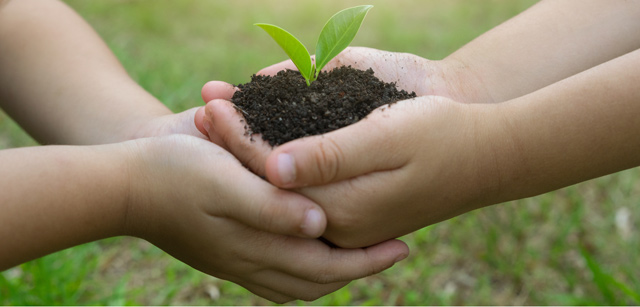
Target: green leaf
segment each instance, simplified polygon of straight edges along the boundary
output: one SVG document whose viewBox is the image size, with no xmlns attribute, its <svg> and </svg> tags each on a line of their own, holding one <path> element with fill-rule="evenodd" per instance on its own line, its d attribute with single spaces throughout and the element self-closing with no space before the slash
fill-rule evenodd
<svg viewBox="0 0 640 307">
<path fill-rule="evenodd" d="M 310 55 L 305 46 L 294 36 L 285 30 L 274 25 L 261 23 L 254 24 L 260 27 L 268 33 L 280 46 L 291 59 L 307 82 L 308 85 L 310 80 L 313 76 L 314 70 Z"/>
<path fill-rule="evenodd" d="M 323 28 L 318 39 L 316 46 L 316 74 L 334 57 L 346 48 L 354 38 L 358 31 L 369 9 L 373 7 L 372 5 L 363 5 L 342 10 L 330 18 Z"/>
<path fill-rule="evenodd" d="M 606 304 L 613 305 L 620 305 L 619 296 L 614 293 L 612 288 L 615 287 L 637 303 L 640 303 L 640 295 L 629 288 L 629 287 L 617 280 L 611 275 L 605 272 L 585 247 L 581 246 L 580 249 L 582 255 L 586 262 L 587 266 L 591 271 L 593 280 L 598 288 L 599 288 L 603 297 L 607 300 Z"/>
</svg>

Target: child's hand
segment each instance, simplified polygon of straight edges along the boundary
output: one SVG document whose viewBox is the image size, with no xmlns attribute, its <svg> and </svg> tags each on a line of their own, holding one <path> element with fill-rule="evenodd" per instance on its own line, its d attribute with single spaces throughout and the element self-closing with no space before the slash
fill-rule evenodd
<svg viewBox="0 0 640 307">
<path fill-rule="evenodd" d="M 276 188 L 247 170 L 232 155 L 210 142 L 186 135 L 174 135 L 169 137 L 142 139 L 128 142 L 132 158 L 129 169 L 131 185 L 126 227 L 128 233 L 148 240 L 174 256 L 201 271 L 239 284 L 260 296 L 281 303 L 295 299 L 312 300 L 343 287 L 350 281 L 384 270 L 409 254 L 406 245 L 398 241 L 390 241 L 364 249 L 342 249 L 332 248 L 314 238 L 323 234 L 326 222 L 323 211 L 311 200 L 292 192 Z"/>
<path fill-rule="evenodd" d="M 328 71 L 341 66 L 349 66 L 362 70 L 373 69 L 376 77 L 385 82 L 395 82 L 399 88 L 410 92 L 413 91 L 419 96 L 433 95 L 447 97 L 457 101 L 466 103 L 493 102 L 482 82 L 462 64 L 452 59 L 448 59 L 437 61 L 430 60 L 413 54 L 387 51 L 363 47 L 348 47 L 328 63 L 323 70 Z M 206 84 L 203 90 L 203 96 L 205 103 L 214 99 L 228 99 L 215 94 L 229 87 L 216 83 Z M 274 75 L 279 71 L 286 69 L 298 70 L 291 61 L 287 60 L 262 69 L 258 74 L 269 75 Z"/>
<path fill-rule="evenodd" d="M 411 100 L 401 101 L 382 111 L 376 110 L 366 118 L 352 125 L 323 135 L 300 139 L 272 148 L 257 135 L 251 141 L 246 137 L 238 113 L 227 100 L 215 100 L 207 103 L 205 121 L 224 139 L 229 150 L 257 174 L 264 175 L 276 186 L 292 189 L 316 201 L 326 212 L 328 224 L 324 237 L 343 247 L 365 246 L 403 235 L 426 226 L 452 217 L 487 204 L 486 198 L 494 197 L 496 185 L 500 180 L 496 173 L 491 151 L 494 141 L 487 138 L 501 123 L 493 113 L 478 111 L 499 106 L 484 104 L 461 104 L 442 97 L 424 96 Z M 287 169 L 294 171 L 292 176 L 286 174 Z M 288 168 L 284 167 L 285 162 L 292 162 Z"/>
<path fill-rule="evenodd" d="M 365 246 L 401 235 L 472 209 L 475 205 L 461 201 L 456 204 L 446 203 L 447 210 L 437 209 L 436 196 L 429 196 L 426 189 L 420 189 L 424 194 L 418 193 L 422 199 L 411 198 L 412 192 L 407 190 L 418 181 L 426 178 L 409 177 L 410 172 L 378 172 L 382 166 L 385 170 L 403 169 L 405 165 L 398 162 L 391 165 L 367 165 L 362 157 L 351 157 L 364 163 L 362 169 L 354 169 L 352 161 L 341 164 L 349 175 L 337 184 L 338 178 L 302 178 L 307 174 L 323 176 L 317 172 L 332 168 L 325 165 L 312 170 L 318 161 L 301 162 L 301 173 L 295 185 L 288 185 L 266 169 L 272 148 L 264 143 L 259 137 L 254 137 L 255 142 L 250 142 L 244 136 L 244 126 L 239 124 L 240 116 L 226 100 L 230 100 L 235 90 L 231 84 L 212 80 L 202 88 L 203 101 L 210 103 L 196 114 L 196 127 L 214 142 L 232 153 L 257 174 L 267 177 L 272 183 L 285 188 L 298 188 L 304 185 L 332 184 L 327 186 L 298 189 L 297 191 L 313 199 L 324 208 L 329 220 L 328 228 L 324 236 L 343 247 L 354 247 Z M 384 116 L 378 113 L 357 124 L 361 129 L 347 127 L 339 134 L 345 148 L 379 148 L 363 156 L 382 157 L 391 147 L 400 152 L 395 157 L 404 156 L 403 163 L 416 160 L 408 165 L 418 167 L 425 162 L 419 160 L 417 147 L 429 145 L 435 135 L 426 133 L 424 143 L 415 138 L 416 131 L 439 131 L 452 134 L 450 141 L 456 141 L 469 136 L 456 134 L 448 125 L 462 119 L 453 113 L 466 114 L 463 105 L 444 98 L 440 100 L 427 95 L 438 95 L 452 97 L 465 97 L 467 102 L 481 101 L 485 93 L 474 89 L 472 75 L 462 79 L 462 74 L 449 63 L 428 60 L 412 54 L 390 52 L 363 47 L 349 47 L 333 59 L 327 66 L 327 70 L 344 64 L 361 69 L 373 68 L 377 77 L 386 82 L 396 82 L 399 88 L 414 92 L 423 97 L 395 105 Z M 306 145 L 299 151 L 309 155 L 318 154 L 318 147 L 328 141 L 324 137 L 292 142 L 295 146 Z M 259 74 L 272 75 L 283 69 L 296 69 L 291 61 L 285 61 L 261 70 Z M 424 117 L 438 118 L 427 124 L 424 118 L 415 119 L 417 126 L 411 127 L 405 122 L 407 113 L 421 114 L 432 108 Z M 364 131 L 375 131 L 385 142 L 378 144 L 364 144 L 362 140 L 371 139 L 372 132 Z M 418 208 L 427 201 L 437 213 L 417 214 L 425 208 Z M 388 177 L 389 182 L 399 183 L 397 189 L 392 189 L 382 177 Z M 430 149 L 422 153 L 429 155 L 444 154 Z M 414 171 L 414 175 L 437 176 L 431 173 Z M 398 223 L 394 225 L 384 222 L 393 216 Z M 330 156 L 324 160 L 331 162 L 342 156 Z M 455 193 L 468 196 L 474 194 L 471 189 L 466 193 Z M 408 205 L 403 209 L 398 209 L 398 202 Z M 435 160 L 444 161 L 451 156 L 447 155 Z M 275 150 L 280 153 L 283 148 L 292 148 L 284 145 Z M 354 192 L 354 186 L 361 188 L 362 193 Z M 471 122 L 461 122 L 458 127 L 469 125 Z M 403 181 L 397 178 L 398 174 L 404 174 Z M 390 145 L 392 140 L 398 143 L 398 147 Z M 401 114 L 398 118 L 391 119 L 396 113 Z M 441 103 L 447 107 L 434 108 Z M 460 164 L 454 164 L 452 168 L 459 168 Z M 459 152 L 469 152 L 464 147 Z M 411 144 L 411 148 L 402 145 Z"/>
</svg>

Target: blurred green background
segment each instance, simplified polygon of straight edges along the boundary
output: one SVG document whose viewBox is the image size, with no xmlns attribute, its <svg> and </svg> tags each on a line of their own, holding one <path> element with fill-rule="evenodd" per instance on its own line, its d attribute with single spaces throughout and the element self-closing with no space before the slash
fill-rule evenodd
<svg viewBox="0 0 640 307">
<path fill-rule="evenodd" d="M 425 228 L 403 238 L 413 250 L 409 258 L 383 273 L 353 282 L 349 286 L 314 302 L 293 302 L 292 305 L 596 305 L 640 304 L 640 239 L 638 235 L 640 192 L 640 172 L 637 168 L 536 197 L 486 208 Z M 208 80 L 222 80 L 234 83 L 248 82 L 250 75 L 265 66 L 284 60 L 286 56 L 268 36 L 252 24 L 258 22 L 274 23 L 292 32 L 311 48 L 324 22 L 339 9 L 362 4 L 374 5 L 352 45 L 412 53 L 431 59 L 441 59 L 477 36 L 531 6 L 535 1 L 526 0 L 508 1 L 292 1 L 182 1 L 68 0 L 68 4 L 77 10 L 101 35 L 135 80 L 176 112 L 201 104 L 200 88 Z M 0 303 L 4 305 L 57 305 L 62 304 L 103 305 L 261 305 L 270 303 L 231 283 L 205 275 L 174 259 L 148 243 L 134 238 L 113 238 L 65 250 L 0 273 Z M 37 144 L 5 115 L 0 112 L 0 149 Z"/>
</svg>

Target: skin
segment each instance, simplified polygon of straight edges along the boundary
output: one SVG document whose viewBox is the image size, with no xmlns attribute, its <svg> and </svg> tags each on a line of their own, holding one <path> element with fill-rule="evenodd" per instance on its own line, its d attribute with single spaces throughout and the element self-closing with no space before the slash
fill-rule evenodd
<svg viewBox="0 0 640 307">
<path fill-rule="evenodd" d="M 333 63 L 364 68 L 372 67 L 382 80 L 398 82 L 399 87 L 414 91 L 421 96 L 374 112 L 363 121 L 324 135 L 304 138 L 272 149 L 260 141 L 252 143 L 242 137 L 237 114 L 226 100 L 212 100 L 201 113 L 210 131 L 219 135 L 231 152 L 277 186 L 295 190 L 319 203 L 327 213 L 328 227 L 324 236 L 341 246 L 363 246 L 391 238 L 481 207 L 540 194 L 590 179 L 640 165 L 636 152 L 640 149 L 640 141 L 634 132 L 639 130 L 640 96 L 637 90 L 640 73 L 632 69 L 640 64 L 640 40 L 629 39 L 640 30 L 640 5 L 629 1 L 601 2 L 542 1 L 530 9 L 488 32 L 441 61 L 429 61 L 413 55 L 393 53 L 364 48 L 350 48 L 337 57 Z M 221 83 L 208 83 L 203 89 L 203 98 L 212 92 L 234 91 Z M 281 63 L 261 71 L 267 74 L 289 67 L 290 63 Z"/>
<path fill-rule="evenodd" d="M 129 235 L 147 240 L 198 270 L 236 283 L 265 298 L 281 303 L 296 299 L 312 300 L 341 288 L 352 280 L 376 273 L 391 266 L 408 255 L 407 245 L 394 239 L 365 249 L 332 248 L 316 239 L 325 230 L 326 218 L 322 209 L 309 198 L 275 187 L 247 170 L 236 158 L 222 148 L 206 140 L 193 124 L 196 108 L 175 115 L 133 81 L 93 30 L 67 6 L 57 1 L 20 0 L 5 2 L 0 11 L 0 106 L 41 143 L 57 145 L 0 150 L 0 167 L 3 175 L 0 179 L 0 250 L 7 251 L 0 254 L 0 270 L 76 245 L 113 236 Z"/>
</svg>

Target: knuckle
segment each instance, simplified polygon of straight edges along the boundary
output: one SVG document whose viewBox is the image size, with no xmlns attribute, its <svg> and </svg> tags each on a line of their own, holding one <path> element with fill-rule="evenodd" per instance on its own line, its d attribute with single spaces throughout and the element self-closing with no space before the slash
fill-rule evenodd
<svg viewBox="0 0 640 307">
<path fill-rule="evenodd" d="M 379 259 L 377 259 L 371 255 L 369 251 L 365 251 L 367 260 L 371 263 L 371 265 L 367 267 L 366 271 L 363 273 L 367 274 L 361 277 L 364 277 L 371 276 L 376 274 L 388 268 L 393 264 L 392 262 L 384 261 L 384 262 Z"/>
<path fill-rule="evenodd" d="M 321 142 L 318 147 L 318 149 L 315 153 L 314 161 L 316 161 L 317 173 L 321 182 L 330 182 L 334 181 L 338 178 L 341 168 L 342 161 L 344 161 L 345 156 L 343 152 L 336 142 L 330 139 L 326 139 L 326 142 Z"/>
<path fill-rule="evenodd" d="M 327 228 L 323 236 L 332 243 L 343 248 L 359 248 L 363 246 L 364 239 L 371 235 L 371 228 L 366 227 L 372 227 L 371 223 L 365 220 L 361 214 L 353 213 L 348 210 L 341 210 L 330 216 L 329 215 Z"/>
<path fill-rule="evenodd" d="M 346 234 L 355 231 L 358 226 L 362 224 L 362 220 L 363 216 L 361 212 L 352 212 L 351 208 L 347 205 L 343 206 L 337 207 L 331 209 L 331 211 L 327 212 L 328 216 L 328 221 L 330 229 L 338 230 Z"/>
<path fill-rule="evenodd" d="M 288 206 L 286 201 L 278 197 L 273 200 L 261 203 L 257 212 L 257 221 L 262 228 L 271 232 L 281 233 L 302 232 L 302 228 L 305 217 L 305 210 L 299 206 L 294 207 L 289 205 Z"/>
<path fill-rule="evenodd" d="M 329 256 L 318 261 L 312 264 L 314 265 L 308 268 L 305 273 L 305 279 L 310 282 L 317 285 L 325 285 L 331 283 L 336 282 L 337 274 L 336 276 L 335 271 L 332 259 L 333 258 L 330 254 Z M 333 252 L 330 253 L 333 254 Z"/>
<path fill-rule="evenodd" d="M 244 165 L 243 166 L 247 167 L 254 173 L 259 176 L 264 176 L 265 172 L 263 164 L 262 158 L 259 154 L 255 153 L 250 153 L 252 154 L 248 154 L 246 158 L 242 161 L 240 162 Z M 254 148 L 249 148 L 252 149 Z"/>
<path fill-rule="evenodd" d="M 258 210 L 256 211 L 257 217 L 257 221 L 260 226 L 265 229 L 270 230 L 272 229 L 276 220 L 276 216 L 277 206 L 270 205 L 267 203 L 263 203 L 258 206 Z"/>
<path fill-rule="evenodd" d="M 326 285 L 347 282 L 353 279 L 349 277 L 351 269 L 346 266 L 350 260 L 353 264 L 353 259 L 348 259 L 343 255 L 336 253 L 336 249 L 331 249 L 330 254 L 318 264 L 317 262 L 317 269 L 311 273 L 309 281 L 319 285 Z"/>
<path fill-rule="evenodd" d="M 325 285 L 323 284 L 328 284 L 334 282 L 336 278 L 335 274 L 333 274 L 325 265 L 325 267 L 314 274 L 311 281 L 315 283 Z"/>
<path fill-rule="evenodd" d="M 233 150 L 233 152 L 238 153 L 237 157 L 240 159 L 243 164 L 251 166 L 257 162 L 259 155 L 254 144 L 252 144 L 249 138 L 240 138 L 237 134 L 231 133 L 222 133 L 220 136 L 224 145 Z"/>
<path fill-rule="evenodd" d="M 356 217 L 354 217 L 344 214 L 330 221 L 330 226 L 332 230 L 336 230 L 344 234 L 351 234 L 357 230 L 357 226 L 360 220 Z"/>
</svg>

